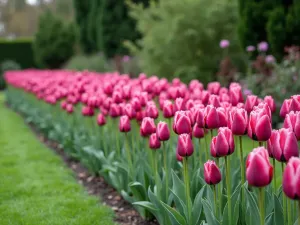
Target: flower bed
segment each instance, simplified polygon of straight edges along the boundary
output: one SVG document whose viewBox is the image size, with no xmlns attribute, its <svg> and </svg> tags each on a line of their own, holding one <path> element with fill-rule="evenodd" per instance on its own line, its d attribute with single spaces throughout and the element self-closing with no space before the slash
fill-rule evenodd
<svg viewBox="0 0 300 225">
<path fill-rule="evenodd" d="M 31 122 L 49 138 L 61 144 L 66 153 L 81 161 L 94 173 L 102 176 L 128 201 L 132 203 L 143 217 L 150 218 L 155 217 L 160 224 L 185 225 L 210 224 L 295 224 L 299 216 L 297 203 L 300 197 L 300 160 L 297 140 L 300 140 L 300 96 L 293 96 L 284 102 L 279 114 L 284 118 L 284 129 L 272 130 L 272 117 L 276 108 L 273 98 L 269 95 L 262 99 L 252 95 L 243 97 L 241 85 L 232 82 L 229 88 L 221 87 L 218 82 L 209 83 L 206 90 L 198 80 L 193 80 L 187 85 L 175 78 L 170 84 L 166 79 L 159 79 L 154 76 L 148 78 L 143 74 L 134 79 L 117 73 L 105 73 L 101 74 L 85 72 L 24 70 L 26 71 L 9 71 L 4 75 L 8 84 L 7 100 L 14 109 L 26 115 L 27 122 Z M 252 150 L 247 156 L 245 146 L 251 138 L 253 142 Z M 277 168 L 282 165 L 282 171 Z"/>
</svg>

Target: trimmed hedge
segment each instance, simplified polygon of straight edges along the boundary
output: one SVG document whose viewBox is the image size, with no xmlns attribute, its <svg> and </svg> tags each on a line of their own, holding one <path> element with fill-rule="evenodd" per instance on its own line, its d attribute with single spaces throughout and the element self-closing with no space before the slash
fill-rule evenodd
<svg viewBox="0 0 300 225">
<path fill-rule="evenodd" d="M 9 40 L 5 39 L 0 39 L 0 63 L 1 63 L 5 61 L 10 60 L 17 62 L 23 68 L 31 68 L 35 67 L 34 57 L 33 53 L 32 44 L 33 39 L 26 39 L 22 38 L 22 39 Z"/>
</svg>

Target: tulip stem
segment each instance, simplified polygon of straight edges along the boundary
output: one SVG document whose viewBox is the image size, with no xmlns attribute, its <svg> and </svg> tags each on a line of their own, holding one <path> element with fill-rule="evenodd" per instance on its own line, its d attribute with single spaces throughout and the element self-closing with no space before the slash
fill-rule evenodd
<svg viewBox="0 0 300 225">
<path fill-rule="evenodd" d="M 213 129 L 210 129 L 210 130 L 211 142 L 213 138 Z"/>
<path fill-rule="evenodd" d="M 260 216 L 260 225 L 264 225 L 265 219 L 265 215 L 264 202 L 265 198 L 264 200 L 265 196 L 264 198 L 264 190 L 263 188 L 259 188 L 259 200 Z"/>
<path fill-rule="evenodd" d="M 259 141 L 259 147 L 263 147 L 263 142 Z"/>
<path fill-rule="evenodd" d="M 284 221 L 286 224 L 287 207 L 286 204 L 287 204 L 285 195 L 282 195 L 283 201 L 283 207 Z M 283 162 L 281 163 L 282 175 L 284 172 L 284 163 Z"/>
<path fill-rule="evenodd" d="M 272 158 L 273 165 L 274 171 L 274 182 L 273 180 L 274 185 L 275 195 L 277 190 L 276 183 L 276 163 L 275 158 Z"/>
<path fill-rule="evenodd" d="M 300 200 L 298 200 L 298 225 L 300 225 Z"/>
<path fill-rule="evenodd" d="M 215 209 L 214 207 L 216 218 L 218 218 L 217 211 L 218 213 L 218 206 L 217 195 L 216 186 L 214 185 L 212 185 L 214 194 L 214 201 Z"/>
<path fill-rule="evenodd" d="M 169 186 L 168 181 L 169 176 L 168 171 L 167 153 L 167 149 L 165 143 L 166 142 L 162 142 L 163 148 L 164 165 L 165 173 L 165 177 L 166 181 L 165 183 L 166 187 L 165 185 L 166 199 L 166 204 L 168 200 L 168 191 L 169 187 L 167 186 Z"/>
<path fill-rule="evenodd" d="M 205 134 L 206 133 L 206 129 L 204 127 L 204 134 L 205 143 L 206 157 L 206 161 L 209 160 L 209 148 L 207 144 L 207 134 Z"/>
<path fill-rule="evenodd" d="M 133 168 L 132 162 L 131 155 L 129 147 L 129 138 L 127 133 L 125 133 L 125 148 L 127 156 L 128 164 L 129 168 L 129 172 L 128 173 L 130 178 L 133 171 L 132 167 Z"/>
<path fill-rule="evenodd" d="M 116 129 L 115 133 L 115 137 L 116 147 L 117 155 L 119 159 L 119 161 L 121 156 L 120 149 L 119 136 L 118 125 L 118 121 L 117 119 L 113 119 L 114 123 L 114 127 L 115 125 L 114 129 Z"/>
<path fill-rule="evenodd" d="M 242 140 L 242 136 L 239 136 L 240 150 L 240 156 L 241 172 L 241 178 L 242 186 L 245 182 L 245 171 L 244 162 L 243 149 Z M 241 188 L 241 202 L 243 207 L 244 205 L 243 198 L 244 194 L 244 190 L 245 189 Z"/>
<path fill-rule="evenodd" d="M 226 177 L 227 191 L 228 207 L 228 215 L 229 221 L 228 219 L 229 223 L 227 224 L 232 224 L 231 221 L 232 221 L 231 218 L 231 192 L 230 175 L 230 164 L 228 159 L 226 155 L 225 157 L 225 161 L 226 173 Z"/>
<path fill-rule="evenodd" d="M 189 158 L 185 157 L 183 159 L 183 167 L 185 188 L 186 200 L 187 205 L 188 219 L 188 223 L 189 223 L 191 215 L 191 202 L 190 195 L 189 178 L 188 163 L 188 159 Z"/>
<path fill-rule="evenodd" d="M 287 202 L 287 213 L 288 221 L 288 225 L 292 225 L 292 217 L 291 212 L 292 214 L 291 207 L 292 201 L 291 200 Z"/>
<path fill-rule="evenodd" d="M 201 155 L 202 157 L 201 150 L 201 139 L 200 138 L 198 139 L 199 145 L 199 150 L 198 148 L 199 154 L 199 160 L 200 168 L 203 164 L 202 161 L 201 157 L 202 159 Z"/>
</svg>

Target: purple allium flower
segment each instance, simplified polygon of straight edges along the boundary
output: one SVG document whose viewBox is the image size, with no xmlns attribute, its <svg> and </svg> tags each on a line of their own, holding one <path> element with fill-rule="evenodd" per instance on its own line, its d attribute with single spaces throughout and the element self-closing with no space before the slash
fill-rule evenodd
<svg viewBox="0 0 300 225">
<path fill-rule="evenodd" d="M 258 50 L 262 52 L 266 52 L 268 49 L 268 43 L 266 42 L 260 42 L 258 45 Z"/>
<path fill-rule="evenodd" d="M 251 52 L 255 51 L 256 47 L 255 49 L 255 46 L 249 45 L 251 46 L 247 46 L 246 50 L 247 52 Z"/>
<path fill-rule="evenodd" d="M 244 89 L 243 93 L 245 94 L 243 95 L 252 95 L 252 91 L 248 89 Z"/>
<path fill-rule="evenodd" d="M 220 47 L 224 49 L 224 48 L 228 48 L 230 44 L 231 43 L 227 40 L 224 39 L 220 41 Z"/>
<path fill-rule="evenodd" d="M 269 55 L 267 55 L 265 59 L 265 62 L 270 64 L 275 62 L 277 60 L 273 57 L 275 56 Z"/>
<path fill-rule="evenodd" d="M 130 61 L 131 57 L 127 55 L 123 56 L 122 60 L 123 62 L 127 62 Z"/>
</svg>

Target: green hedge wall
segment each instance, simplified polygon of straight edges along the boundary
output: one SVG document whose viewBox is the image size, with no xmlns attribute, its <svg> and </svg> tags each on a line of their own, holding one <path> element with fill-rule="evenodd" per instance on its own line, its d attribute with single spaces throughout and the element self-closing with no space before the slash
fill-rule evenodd
<svg viewBox="0 0 300 225">
<path fill-rule="evenodd" d="M 1 63 L 7 60 L 12 60 L 18 63 L 23 68 L 31 68 L 35 67 L 34 57 L 33 53 L 32 44 L 32 39 L 13 39 L 15 40 L 0 39 L 0 63 Z"/>
</svg>

